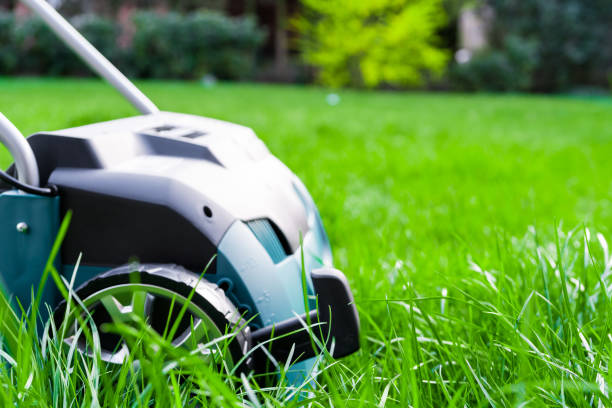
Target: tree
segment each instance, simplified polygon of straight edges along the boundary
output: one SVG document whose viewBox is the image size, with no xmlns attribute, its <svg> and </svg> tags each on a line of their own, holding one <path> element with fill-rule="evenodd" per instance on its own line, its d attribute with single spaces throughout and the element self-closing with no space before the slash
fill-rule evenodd
<svg viewBox="0 0 612 408">
<path fill-rule="evenodd" d="M 445 15 L 441 0 L 302 0 L 304 8 L 302 15 L 295 20 L 295 25 L 301 35 L 299 42 L 303 57 L 306 62 L 318 68 L 318 78 L 324 85 L 341 86 L 347 85 L 373 87 L 383 84 L 402 86 L 423 84 L 429 75 L 439 75 L 447 64 L 448 52 L 440 48 L 436 33 L 445 22 Z"/>
</svg>

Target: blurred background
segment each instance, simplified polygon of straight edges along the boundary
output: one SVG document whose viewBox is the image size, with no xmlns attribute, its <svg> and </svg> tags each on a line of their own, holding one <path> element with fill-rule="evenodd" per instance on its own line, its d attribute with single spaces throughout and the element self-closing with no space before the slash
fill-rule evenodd
<svg viewBox="0 0 612 408">
<path fill-rule="evenodd" d="M 612 77 L 612 2 L 608 0 L 303 0 L 109 0 L 51 0 L 51 4 L 60 10 L 88 39 L 131 77 L 202 80 L 206 83 L 221 80 L 303 83 L 317 83 L 333 87 L 519 92 L 608 92 Z M 0 0 L 0 75 L 88 76 L 92 74 L 44 25 L 16 0 Z"/>
</svg>

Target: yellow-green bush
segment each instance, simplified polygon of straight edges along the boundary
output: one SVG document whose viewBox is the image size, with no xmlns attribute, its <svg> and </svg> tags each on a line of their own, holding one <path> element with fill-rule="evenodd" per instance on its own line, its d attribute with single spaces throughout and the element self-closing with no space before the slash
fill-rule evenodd
<svg viewBox="0 0 612 408">
<path fill-rule="evenodd" d="M 330 86 L 342 86 L 347 85 L 373 87 L 383 84 L 399 86 L 422 85 L 429 76 L 441 74 L 447 63 L 449 53 L 439 47 L 436 32 L 446 22 L 441 0 L 302 0 L 304 11 L 294 22 L 301 35 L 299 42 L 304 60 L 318 69 L 318 81 Z"/>
</svg>

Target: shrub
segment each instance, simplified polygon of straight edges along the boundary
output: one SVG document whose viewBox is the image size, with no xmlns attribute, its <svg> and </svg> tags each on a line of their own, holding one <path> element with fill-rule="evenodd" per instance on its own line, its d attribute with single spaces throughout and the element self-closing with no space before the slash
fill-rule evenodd
<svg viewBox="0 0 612 408">
<path fill-rule="evenodd" d="M 455 65 L 450 69 L 450 77 L 453 84 L 461 90 L 478 91 L 525 91 L 531 87 L 531 79 L 535 65 L 535 48 L 533 44 L 523 42 L 515 37 L 507 37 L 503 49 L 489 49 L 474 55 L 469 62 Z"/>
<path fill-rule="evenodd" d="M 119 58 L 119 51 L 117 46 L 117 42 L 119 34 L 119 28 L 116 23 L 109 19 L 92 14 L 85 14 L 74 17 L 71 21 L 75 28 L 101 52 L 105 56 L 109 59 L 114 62 Z M 85 73 L 90 71 L 85 69 L 85 63 L 79 63 L 75 68 L 77 72 Z"/>
<path fill-rule="evenodd" d="M 14 31 L 15 20 L 12 14 L 4 12 L 0 12 L 0 74 L 9 74 L 13 72 L 18 61 L 17 52 L 13 43 L 12 37 L 13 29 Z"/>
<path fill-rule="evenodd" d="M 318 69 L 318 79 L 324 84 L 334 86 L 352 85 L 374 87 L 384 83 L 398 86 L 423 84 L 428 74 L 440 74 L 447 63 L 447 52 L 437 46 L 436 32 L 446 21 L 440 0 L 365 0 L 357 2 L 352 0 L 339 0 L 332 2 L 325 0 L 303 0 L 304 14 L 294 22 L 302 37 L 299 42 L 305 61 Z"/>
<path fill-rule="evenodd" d="M 608 71 L 612 65 L 612 50 L 608 45 L 612 39 L 612 3 L 608 0 L 522 0 L 518 1 L 498 0 L 484 0 L 495 12 L 495 23 L 492 27 L 492 47 L 499 50 L 504 48 L 504 38 L 511 36 L 535 45 L 536 62 L 531 77 L 532 89 L 543 91 L 557 91 L 566 89 L 577 84 L 585 85 L 594 84 L 605 85 Z"/>
<path fill-rule="evenodd" d="M 91 73 L 84 63 L 48 28 L 42 20 L 36 17 L 32 17 L 24 20 L 16 25 L 12 39 L 16 46 L 19 54 L 19 63 L 18 68 L 20 73 L 61 75 L 70 74 L 86 75 Z M 116 54 L 117 27 L 112 21 L 92 15 L 82 15 L 74 18 L 72 22 L 77 29 L 97 48 L 106 56 L 112 59 Z"/>
<path fill-rule="evenodd" d="M 66 74 L 70 72 L 70 67 L 75 66 L 75 58 L 70 51 L 46 26 L 43 21 L 38 18 L 28 18 L 18 23 L 15 28 L 13 40 L 18 50 L 19 54 L 18 72 L 24 74 L 38 74 L 42 72 L 54 75 Z"/>
<path fill-rule="evenodd" d="M 119 31 L 118 25 L 112 20 L 93 15 L 81 15 L 72 19 L 72 23 L 101 53 L 118 65 L 125 73 L 136 76 L 160 78 L 198 78 L 207 73 L 226 79 L 241 79 L 250 75 L 254 68 L 256 54 L 265 36 L 251 18 L 229 18 L 217 13 L 202 12 L 183 15 L 174 13 L 162 14 L 150 12 L 138 12 L 134 18 L 136 29 L 131 46 L 126 49 L 119 49 L 117 42 Z M 88 75 L 92 73 L 81 60 L 58 39 L 54 33 L 38 18 L 28 18 L 16 23 L 11 14 L 0 14 L 0 73 L 18 72 L 23 74 Z"/>
<path fill-rule="evenodd" d="M 135 26 L 135 32 L 130 50 L 132 58 L 131 64 L 138 76 L 159 78 L 184 77 L 192 66 L 191 61 L 194 55 L 184 54 L 186 44 L 190 41 L 188 33 L 184 28 L 181 16 L 175 13 L 170 13 L 163 15 L 152 12 L 138 12 L 133 19 Z"/>
<path fill-rule="evenodd" d="M 196 63 L 196 74 L 212 73 L 221 78 L 234 79 L 240 79 L 251 74 L 254 68 L 256 52 L 265 39 L 265 32 L 257 28 L 255 20 L 251 18 L 239 18 L 229 19 L 218 13 L 208 13 L 200 12 L 190 16 L 187 21 L 195 40 L 194 55 L 198 56 Z M 199 37 L 200 42 L 196 41 Z"/>
<path fill-rule="evenodd" d="M 264 34 L 251 18 L 230 18 L 215 12 L 198 12 L 184 16 L 176 13 L 159 14 L 151 12 L 138 12 L 134 18 L 136 29 L 132 44 L 133 64 L 139 76 L 161 78 L 197 78 L 208 73 L 224 79 L 241 79 L 249 76 L 254 68 L 256 53 L 264 38 Z"/>
</svg>

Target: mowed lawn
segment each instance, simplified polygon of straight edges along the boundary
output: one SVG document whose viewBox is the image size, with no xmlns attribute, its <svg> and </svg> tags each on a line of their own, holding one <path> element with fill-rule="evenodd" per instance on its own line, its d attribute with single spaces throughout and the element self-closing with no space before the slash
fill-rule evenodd
<svg viewBox="0 0 612 408">
<path fill-rule="evenodd" d="M 528 405 L 608 406 L 610 331 L 610 264 L 606 239 L 612 239 L 612 98 L 582 99 L 567 97 L 339 91 L 340 101 L 335 107 L 325 101 L 330 90 L 312 87 L 222 83 L 211 87 L 185 82 L 141 82 L 140 86 L 163 110 L 193 113 L 251 126 L 268 147 L 304 181 L 318 205 L 333 246 L 336 266 L 348 275 L 362 318 L 362 351 L 328 368 L 312 398 L 313 406 L 509 406 Z M 52 80 L 0 78 L 0 109 L 25 135 L 137 114 L 110 86 L 96 80 Z M 282 405 L 282 394 L 276 390 L 260 393 L 271 405 Z M 5 168 L 11 160 L 5 152 L 0 153 L 0 165 Z"/>
</svg>

